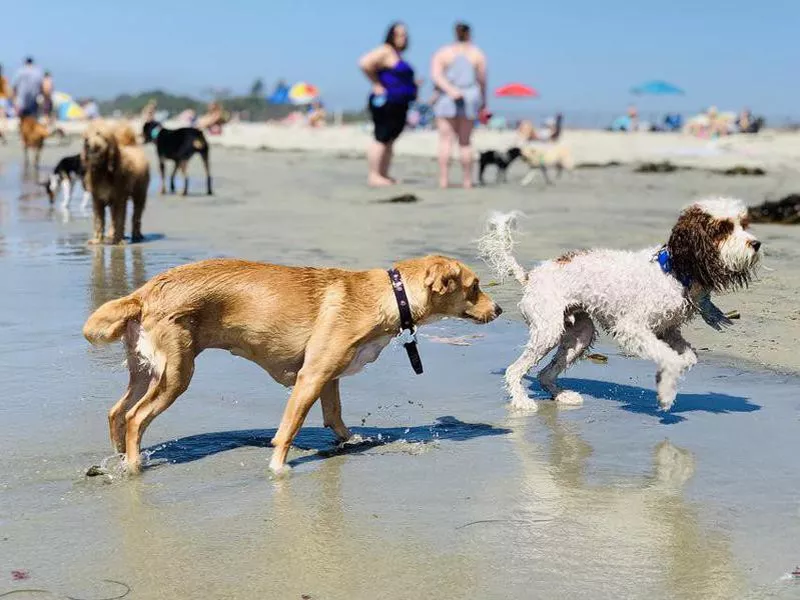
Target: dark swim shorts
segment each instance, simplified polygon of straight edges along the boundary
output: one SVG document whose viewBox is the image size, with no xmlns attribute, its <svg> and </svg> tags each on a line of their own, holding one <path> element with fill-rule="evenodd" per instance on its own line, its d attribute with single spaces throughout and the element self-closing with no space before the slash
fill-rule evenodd
<svg viewBox="0 0 800 600">
<path fill-rule="evenodd" d="M 381 143 L 389 143 L 395 141 L 401 134 L 406 124 L 407 113 L 409 107 L 409 103 L 395 103 L 387 102 L 379 106 L 375 106 L 373 100 L 373 96 L 370 96 L 369 103 L 369 109 L 374 125 L 374 136 L 375 140 Z"/>
</svg>

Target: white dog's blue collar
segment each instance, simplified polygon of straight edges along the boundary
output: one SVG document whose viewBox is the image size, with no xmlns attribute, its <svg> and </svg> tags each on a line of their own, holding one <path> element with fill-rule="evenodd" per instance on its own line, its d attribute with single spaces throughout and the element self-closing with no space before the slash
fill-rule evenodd
<svg viewBox="0 0 800 600">
<path fill-rule="evenodd" d="M 151 131 L 150 136 L 152 140 L 155 140 L 160 132 L 161 131 L 161 127 L 159 126 L 155 126 Z"/>
<path fill-rule="evenodd" d="M 678 277 L 674 272 L 671 257 L 669 252 L 666 246 L 660 249 L 654 258 L 658 262 L 661 269 L 665 274 L 671 274 L 675 275 L 682 285 L 687 288 L 691 286 L 691 280 L 688 276 Z"/>
</svg>

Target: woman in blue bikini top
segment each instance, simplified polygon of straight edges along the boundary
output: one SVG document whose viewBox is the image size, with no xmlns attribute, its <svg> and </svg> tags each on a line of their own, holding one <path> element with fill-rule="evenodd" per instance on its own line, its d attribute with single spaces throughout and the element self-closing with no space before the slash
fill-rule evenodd
<svg viewBox="0 0 800 600">
<path fill-rule="evenodd" d="M 409 105 L 417 98 L 417 87 L 412 66 L 402 58 L 402 53 L 408 48 L 408 33 L 405 25 L 398 22 L 389 27 L 383 44 L 364 55 L 359 62 L 360 68 L 372 84 L 371 93 L 369 97 L 369 109 L 373 119 L 375 139 L 368 150 L 368 184 L 374 186 L 392 185 L 396 182 L 387 174 L 392 157 L 393 143 L 404 129 Z"/>
</svg>

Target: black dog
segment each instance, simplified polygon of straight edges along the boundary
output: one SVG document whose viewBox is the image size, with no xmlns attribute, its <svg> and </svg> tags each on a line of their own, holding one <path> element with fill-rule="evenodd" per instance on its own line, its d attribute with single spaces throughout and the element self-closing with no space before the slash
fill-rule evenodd
<svg viewBox="0 0 800 600">
<path fill-rule="evenodd" d="M 757 206 L 748 207 L 748 212 L 752 222 L 757 223 L 796 224 L 800 224 L 800 194 L 791 194 L 778 201 L 767 201 Z"/>
<path fill-rule="evenodd" d="M 62 208 L 68 207 L 70 202 L 74 183 L 80 180 L 84 190 L 82 206 L 84 209 L 88 204 L 90 195 L 86 187 L 85 177 L 86 171 L 80 154 L 63 157 L 57 164 L 49 180 L 42 183 L 47 193 L 50 203 L 53 204 L 60 184 L 63 193 Z"/>
<path fill-rule="evenodd" d="M 497 167 L 497 175 L 496 182 L 506 182 L 506 171 L 512 162 L 522 154 L 518 147 L 513 147 L 504 153 L 496 151 L 491 151 L 481 152 L 479 158 L 479 181 L 481 185 L 485 185 L 483 175 L 487 166 L 494 165 Z"/>
<path fill-rule="evenodd" d="M 161 194 L 166 193 L 164 160 L 172 160 L 175 164 L 170 179 L 170 192 L 175 194 L 175 179 L 176 171 L 180 168 L 184 178 L 184 196 L 188 194 L 188 186 L 187 165 L 190 158 L 196 153 L 200 154 L 205 167 L 207 182 L 207 194 L 212 195 L 212 180 L 209 168 L 209 146 L 205 137 L 201 130 L 193 127 L 187 127 L 174 130 L 166 129 L 159 123 L 155 121 L 147 121 L 143 127 L 143 134 L 145 143 L 152 142 L 156 144 L 162 183 L 161 188 Z"/>
</svg>

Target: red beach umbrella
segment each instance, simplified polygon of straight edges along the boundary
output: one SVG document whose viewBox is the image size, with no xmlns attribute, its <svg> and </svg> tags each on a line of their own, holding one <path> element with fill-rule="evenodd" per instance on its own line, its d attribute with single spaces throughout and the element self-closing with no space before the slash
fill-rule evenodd
<svg viewBox="0 0 800 600">
<path fill-rule="evenodd" d="M 511 83 L 497 88 L 494 93 L 496 97 L 523 98 L 534 98 L 539 96 L 539 93 L 532 87 L 519 83 Z"/>
</svg>

